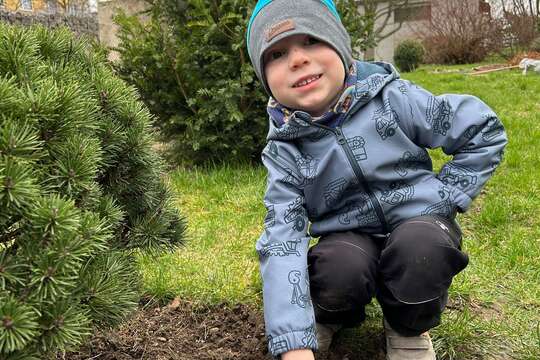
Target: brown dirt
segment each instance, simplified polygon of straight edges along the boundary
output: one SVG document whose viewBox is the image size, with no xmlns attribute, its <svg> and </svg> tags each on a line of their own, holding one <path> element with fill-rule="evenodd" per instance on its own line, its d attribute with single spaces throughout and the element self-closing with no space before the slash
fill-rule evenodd
<svg viewBox="0 0 540 360">
<path fill-rule="evenodd" d="M 519 65 L 520 62 L 523 58 L 536 59 L 540 60 L 540 52 L 530 51 L 527 52 L 523 52 L 516 55 L 505 64 L 492 64 L 484 65 L 473 68 L 473 73 L 489 70 L 492 70 L 506 67 L 511 66 Z"/>
<path fill-rule="evenodd" d="M 518 65 L 523 58 L 535 59 L 540 60 L 540 52 L 532 51 L 527 51 L 529 52 L 524 52 L 516 55 L 510 60 L 508 61 L 508 65 Z"/>
<path fill-rule="evenodd" d="M 176 299 L 171 304 L 162 307 L 142 308 L 118 329 L 98 332 L 77 352 L 58 355 L 57 359 L 81 360 L 85 359 L 114 360 L 149 359 L 164 360 L 168 359 L 191 360 L 267 360 L 272 358 L 268 354 L 264 332 L 263 314 L 258 310 L 246 305 L 226 306 L 228 305 L 203 306 Z M 316 360 L 374 360 L 383 359 L 384 355 L 381 349 L 382 337 L 376 335 L 374 339 L 363 339 L 370 344 L 346 344 L 348 340 L 336 341 L 332 348 L 332 354 L 317 353 Z M 362 348 L 360 352 L 356 349 L 358 345 Z"/>
</svg>

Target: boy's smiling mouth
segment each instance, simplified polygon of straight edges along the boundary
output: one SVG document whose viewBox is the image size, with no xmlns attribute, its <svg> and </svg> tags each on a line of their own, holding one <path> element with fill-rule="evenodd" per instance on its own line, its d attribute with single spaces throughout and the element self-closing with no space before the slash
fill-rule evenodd
<svg viewBox="0 0 540 360">
<path fill-rule="evenodd" d="M 296 82 L 294 83 L 292 87 L 295 88 L 297 88 L 305 86 L 314 82 L 318 80 L 322 77 L 322 74 L 317 74 L 315 75 L 309 75 L 301 78 Z"/>
</svg>

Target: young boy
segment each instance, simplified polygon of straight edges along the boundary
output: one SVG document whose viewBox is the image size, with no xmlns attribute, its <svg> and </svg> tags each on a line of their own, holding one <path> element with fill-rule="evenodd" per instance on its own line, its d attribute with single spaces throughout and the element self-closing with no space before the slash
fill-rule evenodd
<svg viewBox="0 0 540 360">
<path fill-rule="evenodd" d="M 250 57 L 256 73 L 270 97 L 268 108 L 270 128 L 262 159 L 268 170 L 265 229 L 255 246 L 260 256 L 266 329 L 271 354 L 282 359 L 313 359 L 313 350 L 329 348 L 333 333 L 339 328 L 356 326 L 365 319 L 364 308 L 375 296 L 383 309 L 388 359 L 436 359 L 427 330 L 438 325 L 448 297 L 448 289 L 454 276 L 466 267 L 469 258 L 461 250 L 461 232 L 455 220 L 456 212 L 465 212 L 500 162 L 507 139 L 502 124 L 490 108 L 473 96 L 451 95 L 436 96 L 402 79 L 390 64 L 358 62 L 352 59 L 349 37 L 331 0 L 259 0 L 249 22 L 247 41 Z M 435 174 L 426 148 L 439 148 L 453 157 Z M 310 237 L 320 237 L 319 242 L 308 250 Z"/>
</svg>

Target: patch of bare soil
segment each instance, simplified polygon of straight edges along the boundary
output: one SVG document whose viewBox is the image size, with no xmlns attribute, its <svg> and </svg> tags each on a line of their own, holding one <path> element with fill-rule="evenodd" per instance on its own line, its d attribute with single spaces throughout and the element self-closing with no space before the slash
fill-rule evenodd
<svg viewBox="0 0 540 360">
<path fill-rule="evenodd" d="M 471 74 L 475 75 L 499 70 L 505 70 L 517 67 L 522 59 L 526 58 L 533 59 L 540 59 L 540 52 L 531 51 L 527 52 L 523 52 L 516 55 L 505 64 L 491 64 L 480 66 L 473 68 L 473 72 Z"/>
<path fill-rule="evenodd" d="M 262 312 L 247 305 L 226 306 L 228 305 L 206 306 L 195 305 L 186 301 L 176 300 L 166 306 L 140 309 L 126 322 L 120 327 L 114 330 L 97 332 L 79 351 L 58 355 L 56 359 L 80 360 L 84 359 L 117 360 L 145 359 L 168 360 L 176 359 L 183 360 L 267 360 L 272 358 L 268 353 L 264 331 L 264 324 Z M 362 355 L 358 355 L 352 347 L 338 341 L 332 346 L 332 354 L 316 353 L 316 360 L 368 360 L 383 359 L 384 355 L 379 349 L 383 339 L 377 339 L 373 349 L 369 351 L 363 346 Z"/>
<path fill-rule="evenodd" d="M 540 60 L 540 52 L 533 51 L 530 51 L 526 52 L 520 53 L 516 55 L 510 60 L 508 62 L 509 65 L 518 65 L 523 58 L 526 58 Z"/>
</svg>

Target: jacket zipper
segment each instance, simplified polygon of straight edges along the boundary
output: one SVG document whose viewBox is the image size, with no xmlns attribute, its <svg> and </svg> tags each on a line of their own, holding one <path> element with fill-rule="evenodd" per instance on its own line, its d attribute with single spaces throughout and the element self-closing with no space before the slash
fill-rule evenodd
<svg viewBox="0 0 540 360">
<path fill-rule="evenodd" d="M 381 223 L 384 233 L 389 233 L 388 225 L 386 220 L 381 206 L 378 200 L 375 195 L 370 188 L 365 177 L 361 168 L 358 163 L 355 159 L 354 155 L 347 141 L 342 132 L 341 128 L 337 127 L 334 132 L 337 138 L 338 144 L 340 144 L 344 150 L 356 176 L 368 194 L 373 206 L 376 213 Z"/>
<path fill-rule="evenodd" d="M 338 143 L 344 150 L 348 160 L 352 167 L 356 177 L 365 189 L 368 195 L 381 224 L 384 233 L 389 233 L 389 227 L 384 215 L 381 205 L 375 195 L 370 188 L 361 168 L 355 159 L 354 155 L 347 142 L 347 141 L 342 132 L 341 127 L 332 128 L 327 126 L 311 122 L 312 125 L 323 128 L 335 134 Z M 343 124 L 347 121 L 350 115 L 344 119 Z M 354 108 L 350 110 L 353 113 Z"/>
</svg>

